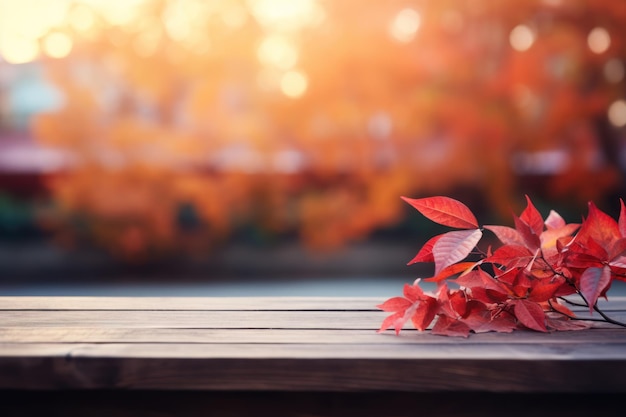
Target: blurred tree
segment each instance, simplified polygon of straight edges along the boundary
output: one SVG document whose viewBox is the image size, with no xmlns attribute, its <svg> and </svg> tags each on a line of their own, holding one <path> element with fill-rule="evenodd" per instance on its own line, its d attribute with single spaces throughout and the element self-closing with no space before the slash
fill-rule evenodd
<svg viewBox="0 0 626 417">
<path fill-rule="evenodd" d="M 310 248 L 333 248 L 400 221 L 405 210 L 398 196 L 453 193 L 460 189 L 474 190 L 496 214 L 507 214 L 521 201 L 519 190 L 577 206 L 622 187 L 623 127 L 626 123 L 624 80 L 626 3 L 620 0 L 530 0 L 514 2 L 491 0 L 390 1 L 236 0 L 213 2 L 194 0 L 137 0 L 130 2 L 92 1 L 68 1 L 63 21 L 39 35 L 49 76 L 65 94 L 65 107 L 34 119 L 33 128 L 39 141 L 68 148 L 78 156 L 78 163 L 49 180 L 58 212 L 48 219 L 60 233 L 98 242 L 126 256 L 139 257 L 159 252 L 199 247 L 228 237 L 232 230 L 251 224 L 270 235 L 298 233 Z M 61 57 L 64 39 L 71 45 Z M 529 188 L 533 177 L 540 186 Z M 81 228 L 71 226 L 81 219 Z"/>
</svg>

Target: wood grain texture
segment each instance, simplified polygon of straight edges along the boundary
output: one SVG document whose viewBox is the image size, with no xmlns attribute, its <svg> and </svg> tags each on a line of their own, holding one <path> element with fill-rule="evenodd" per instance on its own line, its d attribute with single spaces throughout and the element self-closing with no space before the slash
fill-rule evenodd
<svg viewBox="0 0 626 417">
<path fill-rule="evenodd" d="M 133 310 L 184 311 L 188 310 L 217 311 L 255 311 L 259 310 L 292 311 L 307 311 L 376 310 L 375 306 L 385 301 L 384 298 L 366 297 L 355 298 L 337 297 L 61 297 L 30 296 L 16 297 L 0 296 L 0 310 L 36 310 L 40 311 L 51 310 Z"/>
<path fill-rule="evenodd" d="M 488 333 L 473 335 L 468 339 L 460 342 L 458 338 L 441 337 L 430 333 L 407 329 L 397 336 L 390 330 L 378 335 L 374 330 L 318 329 L 235 329 L 134 328 L 72 327 L 0 327 L 0 343 L 21 343 L 25 344 L 38 343 L 161 343 L 165 344 L 180 343 L 216 344 L 227 343 L 251 344 L 272 343 L 322 343 L 331 345 L 342 344 L 383 344 L 387 345 L 404 344 L 465 344 L 502 344 L 513 343 L 512 338 L 515 344 L 568 344 L 591 343 L 601 340 L 603 344 L 617 344 L 626 343 L 626 331 L 619 331 L 614 328 L 598 328 L 577 332 L 555 332 L 548 335 L 537 332 L 519 331 L 514 335 L 506 333 Z"/>
<path fill-rule="evenodd" d="M 546 334 L 524 331 L 507 334 L 490 333 L 473 335 L 467 339 L 445 337 L 409 330 L 396 337 L 391 331 L 380 334 L 375 333 L 386 313 L 370 308 L 381 300 L 333 298 L 191 298 L 0 297 L 0 389 L 49 390 L 69 389 L 86 390 L 181 390 L 234 391 L 435 392 L 458 391 L 543 393 L 626 392 L 626 329 L 604 326 L 584 331 Z M 626 299 L 616 299 L 612 304 L 611 316 L 626 321 Z"/>
</svg>

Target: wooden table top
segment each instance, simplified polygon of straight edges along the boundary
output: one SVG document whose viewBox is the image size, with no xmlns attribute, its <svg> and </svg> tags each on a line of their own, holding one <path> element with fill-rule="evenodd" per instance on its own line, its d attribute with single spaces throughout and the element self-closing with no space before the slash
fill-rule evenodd
<svg viewBox="0 0 626 417">
<path fill-rule="evenodd" d="M 384 300 L 373 298 L 235 298 L 61 297 L 0 297 L 0 389 L 92 389 L 300 391 L 372 391 L 428 392 L 461 391 L 541 393 L 554 392 L 626 392 L 626 329 L 600 324 L 589 330 L 546 334 L 524 331 L 507 334 L 475 334 L 466 339 L 439 336 L 407 329 L 398 337 L 391 331 L 380 334 L 375 333 L 386 314 L 373 307 Z M 616 298 L 603 305 L 605 312 L 617 319 L 626 321 L 626 298 Z"/>
</svg>

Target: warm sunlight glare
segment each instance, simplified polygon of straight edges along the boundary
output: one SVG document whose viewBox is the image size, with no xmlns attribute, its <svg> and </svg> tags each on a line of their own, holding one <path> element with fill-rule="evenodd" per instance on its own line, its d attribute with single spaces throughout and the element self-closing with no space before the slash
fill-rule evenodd
<svg viewBox="0 0 626 417">
<path fill-rule="evenodd" d="M 324 12 L 315 0 L 248 0 L 247 2 L 252 14 L 261 25 L 269 29 L 276 30 L 296 30 L 308 26 L 312 26 L 321 23 L 324 19 Z"/>
<path fill-rule="evenodd" d="M 21 64 L 30 62 L 37 58 L 39 51 L 39 46 L 36 40 L 13 34 L 5 34 L 0 40 L 0 55 L 10 64 Z"/>
<path fill-rule="evenodd" d="M 39 41 L 50 29 L 62 24 L 68 11 L 69 1 L 61 0 L 54 2 L 42 0 L 24 0 L 20 1 L 0 0 L 0 54 L 8 63 L 15 64 L 27 63 L 37 59 L 39 52 Z"/>
<path fill-rule="evenodd" d="M 72 40 L 67 34 L 59 32 L 53 32 L 45 37 L 42 42 L 43 52 L 47 55 L 53 58 L 63 58 L 67 56 L 70 52 L 72 48 Z"/>
<path fill-rule="evenodd" d="M 93 10 L 87 6 L 80 4 L 76 4 L 70 11 L 68 15 L 68 22 L 72 28 L 79 32 L 87 32 L 91 31 L 94 26 L 96 21 Z"/>
<path fill-rule="evenodd" d="M 226 26 L 235 29 L 239 28 L 245 25 L 248 18 L 248 13 L 244 8 L 237 4 L 228 4 L 220 11 L 220 17 Z"/>
<path fill-rule="evenodd" d="M 308 87 L 308 80 L 305 74 L 299 71 L 289 71 L 282 77 L 280 85 L 282 93 L 291 98 L 298 98 L 304 94 Z"/>
<path fill-rule="evenodd" d="M 391 36 L 400 42 L 407 43 L 413 40 L 419 28 L 421 21 L 420 15 L 414 9 L 406 8 L 399 12 L 392 21 L 389 29 Z"/>
<path fill-rule="evenodd" d="M 289 39 L 281 35 L 269 35 L 262 40 L 257 50 L 257 55 L 260 62 L 265 65 L 274 67 L 285 70 L 291 69 L 297 63 L 298 55 L 297 49 Z"/>
</svg>

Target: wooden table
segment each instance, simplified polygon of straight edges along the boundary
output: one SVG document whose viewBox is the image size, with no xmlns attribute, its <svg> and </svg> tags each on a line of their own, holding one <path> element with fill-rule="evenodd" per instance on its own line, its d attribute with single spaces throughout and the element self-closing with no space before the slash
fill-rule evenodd
<svg viewBox="0 0 626 417">
<path fill-rule="evenodd" d="M 624 415 L 624 395 L 626 391 L 626 329 L 601 325 L 587 331 L 546 334 L 523 331 L 507 334 L 484 333 L 464 339 L 438 336 L 406 330 L 398 338 L 391 331 L 381 335 L 375 332 L 386 314 L 373 307 L 383 299 L 363 298 L 194 298 L 0 297 L 0 416 L 43 415 L 75 416 L 204 415 L 220 409 L 219 415 L 304 415 L 395 415 L 473 415 L 537 416 L 574 415 Z M 616 319 L 626 320 L 626 298 L 613 298 L 604 309 Z"/>
</svg>

